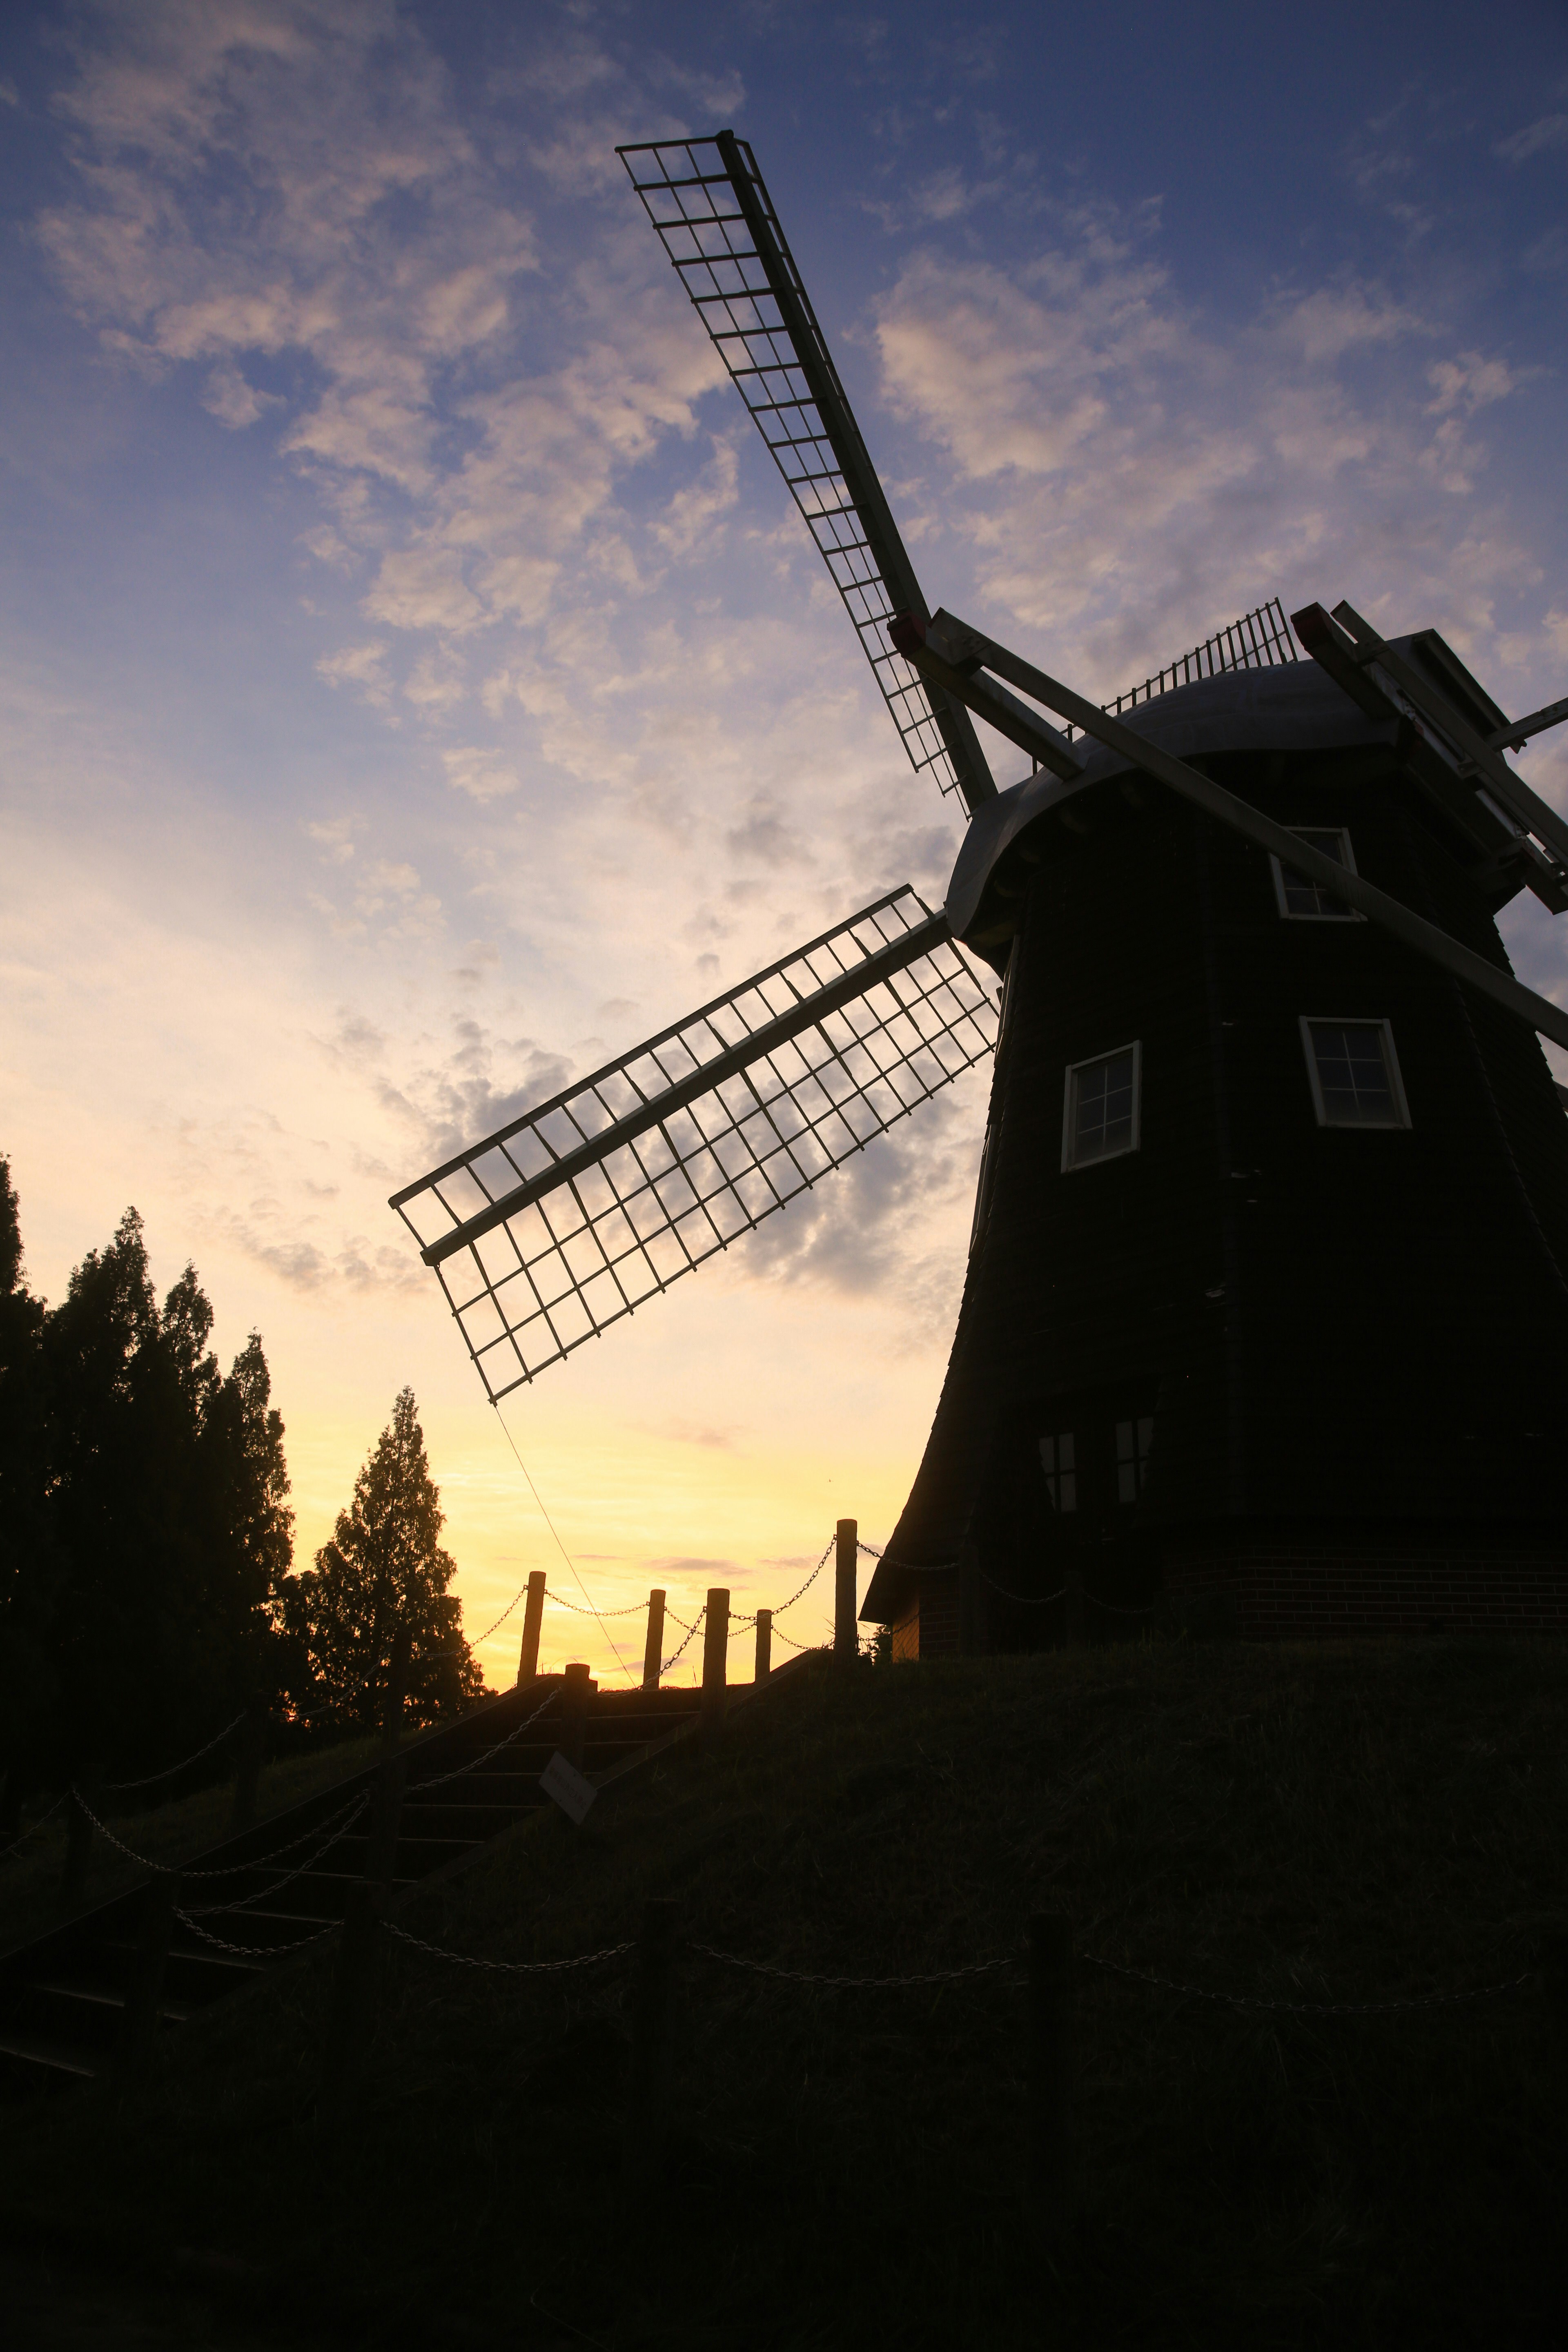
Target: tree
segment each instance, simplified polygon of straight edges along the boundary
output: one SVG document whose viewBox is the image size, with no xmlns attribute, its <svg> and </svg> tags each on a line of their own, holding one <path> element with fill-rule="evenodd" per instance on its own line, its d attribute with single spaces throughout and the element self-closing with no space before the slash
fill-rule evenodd
<svg viewBox="0 0 1568 2352">
<path fill-rule="evenodd" d="M 45 1309 L 25 1286 L 18 1202 L 7 1160 L 0 1160 L 0 1766 L 5 1769 L 5 1817 L 11 1827 L 21 1797 L 26 1760 L 58 1694 L 48 1654 L 50 1592 L 47 1570 L 48 1540 L 38 1357 Z"/>
<path fill-rule="evenodd" d="M 338 1516 L 332 1538 L 317 1552 L 314 1569 L 289 1580 L 280 1616 L 303 1669 L 290 1694 L 312 1720 L 324 1714 L 342 1727 L 372 1728 L 379 1722 L 396 1633 L 405 1627 L 412 1643 L 406 1686 L 408 1716 L 422 1727 L 457 1711 L 483 1695 L 483 1675 L 461 1634 L 461 1603 L 447 1593 L 456 1565 L 438 1542 L 444 1521 L 437 1488 L 431 1478 L 414 1393 L 405 1387 L 395 1400 L 392 1420 L 356 1478 L 352 1503 Z"/>
<path fill-rule="evenodd" d="M 287 1572 L 292 1539 L 281 1418 L 268 1407 L 269 1381 L 259 1336 L 254 1332 L 226 1381 L 208 1345 L 215 1318 L 194 1266 L 188 1265 L 158 1308 L 140 1215 L 128 1209 L 110 1243 L 75 1268 L 61 1304 L 48 1311 L 20 1289 L 20 1225 L 7 1175 L 0 1194 L 0 1326 L 5 1366 L 0 1370 L 0 1494 L 5 1534 L 0 1539 L 0 1694 L 21 1683 L 19 1704 L 6 1707 L 9 1765 L 16 1779 L 104 1771 L 118 1779 L 157 1769 L 206 1740 L 238 1708 L 276 1690 L 279 1647 L 269 1613 Z"/>
</svg>

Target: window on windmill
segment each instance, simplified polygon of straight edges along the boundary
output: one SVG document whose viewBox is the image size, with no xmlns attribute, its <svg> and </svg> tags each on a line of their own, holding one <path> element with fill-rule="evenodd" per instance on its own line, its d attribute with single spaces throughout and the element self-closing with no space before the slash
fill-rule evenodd
<svg viewBox="0 0 1568 2352">
<path fill-rule="evenodd" d="M 1141 1044 L 1136 1042 L 1121 1050 L 1069 1066 L 1066 1073 L 1062 1164 L 1064 1172 L 1138 1150 L 1140 1143 L 1141 1110 Z"/>
<path fill-rule="evenodd" d="M 1116 1473 L 1118 1503 L 1123 1505 L 1135 1504 L 1142 1495 L 1153 1426 L 1152 1416 L 1143 1416 L 1137 1419 L 1116 1423 Z"/>
<path fill-rule="evenodd" d="M 1059 1514 L 1075 1511 L 1077 1507 L 1077 1480 L 1075 1438 L 1071 1432 L 1041 1437 L 1038 1442 L 1042 1471 L 1053 1510 Z"/>
<path fill-rule="evenodd" d="M 1301 875 L 1271 855 L 1270 863 L 1279 912 L 1284 919 L 1322 920 L 1362 920 L 1358 912 L 1323 886 Z M 1357 871 L 1349 835 L 1344 829 L 1293 826 L 1289 829 L 1302 842 L 1352 874 Z"/>
<path fill-rule="evenodd" d="M 1405 1129 L 1412 1125 L 1390 1025 L 1386 1020 L 1330 1020 L 1301 1016 L 1300 1024 L 1317 1121 L 1320 1126 Z"/>
</svg>

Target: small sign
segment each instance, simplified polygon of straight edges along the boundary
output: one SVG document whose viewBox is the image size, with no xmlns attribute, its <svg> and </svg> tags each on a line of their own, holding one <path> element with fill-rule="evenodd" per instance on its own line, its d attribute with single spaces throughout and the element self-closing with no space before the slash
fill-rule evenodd
<svg viewBox="0 0 1568 2352">
<path fill-rule="evenodd" d="M 541 1775 L 540 1787 L 575 1823 L 581 1825 L 595 1801 L 598 1791 L 595 1785 L 558 1749 L 552 1756 Z"/>
</svg>

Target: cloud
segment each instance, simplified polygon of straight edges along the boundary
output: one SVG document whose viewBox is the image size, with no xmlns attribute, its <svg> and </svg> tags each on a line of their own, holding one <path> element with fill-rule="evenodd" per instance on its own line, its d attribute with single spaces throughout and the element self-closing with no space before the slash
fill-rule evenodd
<svg viewBox="0 0 1568 2352">
<path fill-rule="evenodd" d="M 279 395 L 260 392 L 249 384 L 233 362 L 226 362 L 209 372 L 202 395 L 203 405 L 229 429 L 242 429 L 258 421 L 268 407 L 282 404 Z"/>
<path fill-rule="evenodd" d="M 1556 112 L 1539 119 L 1497 142 L 1494 152 L 1510 163 L 1518 164 L 1538 153 L 1568 145 L 1568 113 Z"/>
<path fill-rule="evenodd" d="M 484 804 L 519 791 L 521 780 L 513 766 L 491 749 L 475 746 L 462 746 L 445 751 L 440 754 L 450 786 Z"/>
<path fill-rule="evenodd" d="M 317 675 L 333 688 L 347 687 L 356 688 L 366 701 L 383 707 L 391 699 L 392 681 L 384 665 L 385 641 L 367 641 L 340 648 L 334 653 L 320 656 L 315 665 Z"/>
<path fill-rule="evenodd" d="M 1353 348 L 1393 343 L 1406 335 L 1429 333 L 1431 330 L 1417 313 L 1374 289 L 1354 283 L 1318 289 L 1279 310 L 1276 329 L 1282 341 L 1297 347 L 1309 367 L 1337 361 Z"/>
</svg>

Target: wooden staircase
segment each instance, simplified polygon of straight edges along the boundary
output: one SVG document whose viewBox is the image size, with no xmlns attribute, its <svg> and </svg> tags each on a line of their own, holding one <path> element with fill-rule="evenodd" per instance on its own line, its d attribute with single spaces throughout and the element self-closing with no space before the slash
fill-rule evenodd
<svg viewBox="0 0 1568 2352">
<path fill-rule="evenodd" d="M 197 1926 L 175 1917 L 157 2011 L 160 2027 L 170 2028 L 247 1984 L 342 1920 L 352 1888 L 366 1873 L 377 1766 L 373 1764 L 184 1863 L 178 1906 Z M 549 1802 L 538 1784 L 560 1741 L 562 1677 L 549 1675 L 492 1699 L 409 1742 L 391 1894 L 392 1904 L 416 1885 L 463 1869 L 529 1812 Z M 112 1899 L 83 1908 L 46 1934 L 0 1958 L 0 2088 L 13 2091 L 93 2077 L 117 2063 L 128 2049 L 130 2003 L 152 1880 Z M 587 1703 L 583 1769 L 600 1784 L 696 1725 L 700 1695 L 693 1689 L 599 1691 Z M 547 1699 L 536 1723 L 518 1731 Z"/>
</svg>

